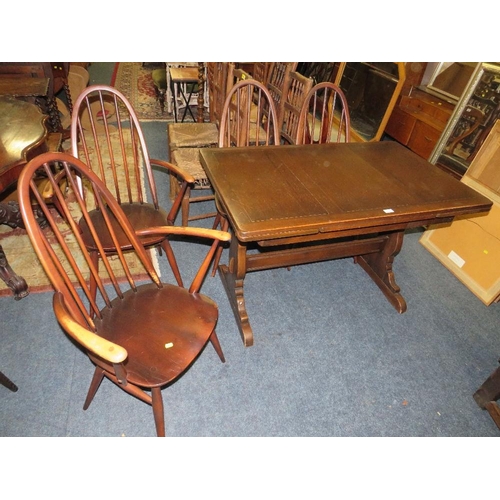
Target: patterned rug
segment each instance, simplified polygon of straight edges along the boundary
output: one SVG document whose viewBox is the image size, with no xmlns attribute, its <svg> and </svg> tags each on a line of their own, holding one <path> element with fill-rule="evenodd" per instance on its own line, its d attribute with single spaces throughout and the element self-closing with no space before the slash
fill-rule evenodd
<svg viewBox="0 0 500 500">
<path fill-rule="evenodd" d="M 173 115 L 168 113 L 166 107 L 164 113 L 162 114 L 159 102 L 156 97 L 156 93 L 152 78 L 152 71 L 158 67 L 148 64 L 129 62 L 124 63 L 116 63 L 111 83 L 112 86 L 116 88 L 125 95 L 132 105 L 139 119 L 143 121 L 173 121 Z"/>
</svg>

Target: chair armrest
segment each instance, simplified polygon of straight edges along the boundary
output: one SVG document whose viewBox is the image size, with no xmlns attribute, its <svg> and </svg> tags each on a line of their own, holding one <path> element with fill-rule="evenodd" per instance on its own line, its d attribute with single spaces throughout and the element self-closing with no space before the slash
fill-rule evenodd
<svg viewBox="0 0 500 500">
<path fill-rule="evenodd" d="M 173 173 L 176 176 L 187 182 L 192 184 L 195 182 L 195 178 L 190 174 L 173 164 L 162 160 L 154 159 L 150 159 L 150 163 L 153 165 L 158 166 L 169 171 L 169 173 Z"/>
<path fill-rule="evenodd" d="M 231 237 L 230 233 L 218 230 L 186 226 L 158 226 L 135 231 L 138 236 L 147 236 L 159 234 L 170 235 L 190 236 L 202 238 L 207 238 L 220 241 L 230 241 Z"/>
<path fill-rule="evenodd" d="M 99 336 L 86 328 L 83 327 L 72 318 L 64 302 L 64 298 L 62 293 L 56 292 L 53 298 L 53 306 L 56 317 L 59 323 L 65 331 L 81 345 L 86 349 L 98 356 L 111 363 L 117 364 L 123 362 L 128 356 L 126 349 Z"/>
</svg>

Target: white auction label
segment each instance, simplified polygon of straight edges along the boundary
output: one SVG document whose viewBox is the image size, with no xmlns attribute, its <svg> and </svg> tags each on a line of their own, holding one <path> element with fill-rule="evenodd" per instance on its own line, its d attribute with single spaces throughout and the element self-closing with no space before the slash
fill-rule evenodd
<svg viewBox="0 0 500 500">
<path fill-rule="evenodd" d="M 448 254 L 448 258 L 460 268 L 462 268 L 465 263 L 465 260 L 459 256 L 456 252 L 452 251 Z"/>
</svg>

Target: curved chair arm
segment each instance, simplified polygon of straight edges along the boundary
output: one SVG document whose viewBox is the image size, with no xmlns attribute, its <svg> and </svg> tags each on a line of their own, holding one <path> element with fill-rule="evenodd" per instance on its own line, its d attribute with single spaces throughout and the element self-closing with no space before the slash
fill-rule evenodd
<svg viewBox="0 0 500 500">
<path fill-rule="evenodd" d="M 137 236 L 155 234 L 189 236 L 212 239 L 213 241 L 194 278 L 189 289 L 189 293 L 198 293 L 201 287 L 213 257 L 219 245 L 219 241 L 230 241 L 231 235 L 226 231 L 185 226 L 162 226 L 136 231 Z"/>
<path fill-rule="evenodd" d="M 53 297 L 53 306 L 56 317 L 63 329 L 80 344 L 94 354 L 111 363 L 116 364 L 122 363 L 128 356 L 126 349 L 99 336 L 86 328 L 83 327 L 72 318 L 67 309 L 64 303 L 64 297 L 62 293 L 56 292 Z"/>
<path fill-rule="evenodd" d="M 230 233 L 225 231 L 203 228 L 184 226 L 158 226 L 135 231 L 138 237 L 159 234 L 170 235 L 189 236 L 212 239 L 220 241 L 230 241 L 231 237 Z"/>
<path fill-rule="evenodd" d="M 154 159 L 150 159 L 150 164 L 155 165 L 167 170 L 171 173 L 180 178 L 189 184 L 193 184 L 195 181 L 194 177 L 190 174 L 173 164 L 162 160 Z"/>
</svg>

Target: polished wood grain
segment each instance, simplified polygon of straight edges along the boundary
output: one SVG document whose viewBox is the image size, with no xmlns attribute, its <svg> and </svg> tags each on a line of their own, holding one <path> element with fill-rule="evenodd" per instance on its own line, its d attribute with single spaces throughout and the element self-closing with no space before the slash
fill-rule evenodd
<svg viewBox="0 0 500 500">
<path fill-rule="evenodd" d="M 47 134 L 46 122 L 47 116 L 42 113 L 36 105 L 6 96 L 0 96 L 0 193 L 16 182 L 23 165 L 35 155 L 46 150 L 45 142 Z"/>
<path fill-rule="evenodd" d="M 201 160 L 235 236 L 231 242 L 228 265 L 219 265 L 219 271 L 235 314 L 245 346 L 253 345 L 253 335 L 245 305 L 243 287 L 246 272 L 352 256 L 372 278 L 399 313 L 406 311 L 406 304 L 395 281 L 392 264 L 402 245 L 405 230 L 431 223 L 450 221 L 457 215 L 487 212 L 492 205 L 489 200 L 395 142 L 380 142 L 207 149 L 200 152 Z M 247 253 L 253 246 L 267 251 Z"/>
</svg>

